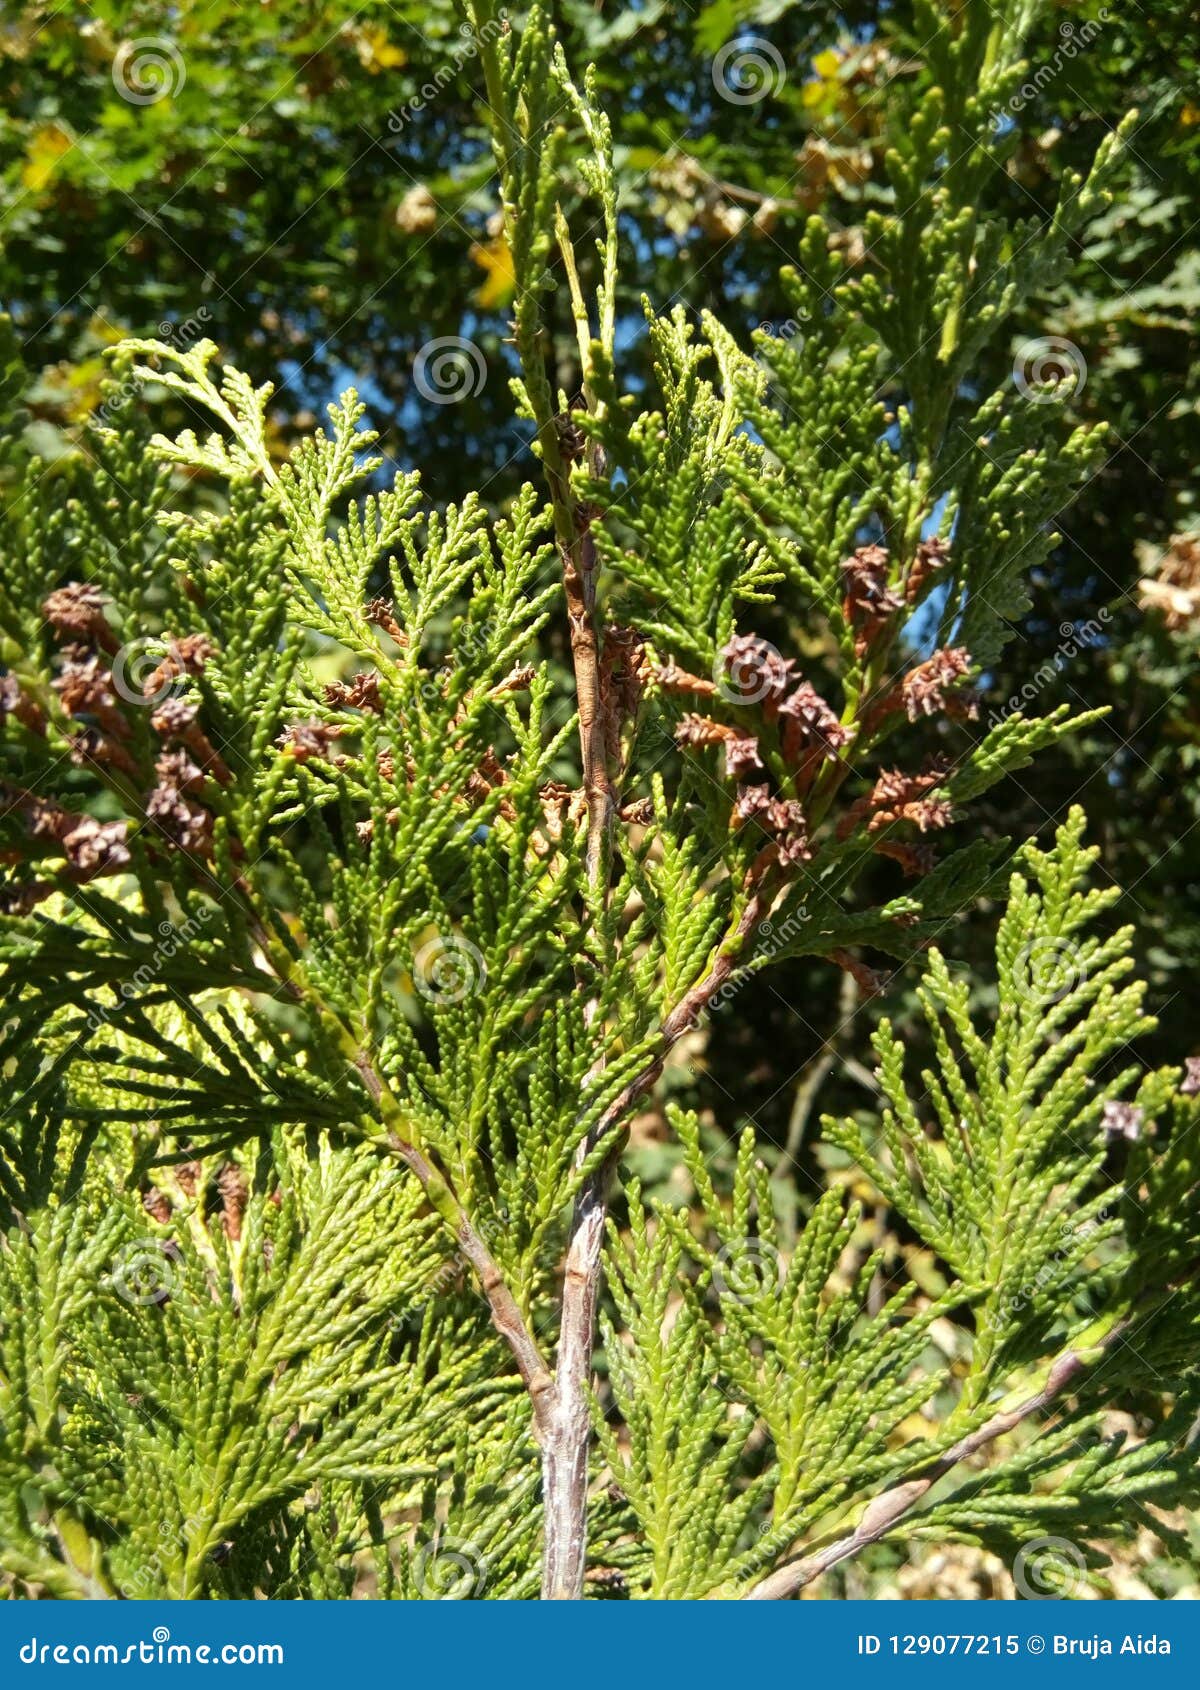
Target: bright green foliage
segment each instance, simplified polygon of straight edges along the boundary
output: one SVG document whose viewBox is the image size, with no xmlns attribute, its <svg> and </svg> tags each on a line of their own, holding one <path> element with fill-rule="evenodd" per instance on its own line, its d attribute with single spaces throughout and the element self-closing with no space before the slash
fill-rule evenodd
<svg viewBox="0 0 1200 1690">
<path fill-rule="evenodd" d="M 1199 1245 L 1195 1157 L 1200 1108 L 1176 1095 L 1178 1072 L 1113 1068 L 1108 1060 L 1143 1027 L 1140 984 L 1127 983 L 1129 931 L 1102 940 L 1089 929 L 1113 895 L 1084 887 L 1094 850 L 1081 849 L 1083 814 L 1074 811 L 1049 853 L 1025 850 L 996 940 L 996 1010 L 972 1015 L 969 987 L 932 951 L 920 993 L 937 1032 L 938 1071 L 922 1073 L 920 1094 L 906 1091 L 903 1052 L 885 1022 L 876 1041 L 886 1099 L 877 1154 L 863 1120 L 823 1123 L 948 1271 L 939 1290 L 914 1282 L 886 1249 L 870 1249 L 860 1207 L 832 1189 L 817 1202 L 790 1257 L 782 1248 L 769 1179 L 746 1133 L 730 1198 L 713 1190 L 695 1119 L 676 1117 L 697 1199 L 692 1213 L 661 1207 L 643 1219 L 639 1192 L 630 1189 L 630 1237 L 613 1232 L 610 1274 L 617 1318 L 604 1328 L 620 1434 L 598 1420 L 604 1449 L 629 1510 L 620 1523 L 641 1547 L 621 1562 L 659 1598 L 740 1593 L 790 1546 L 854 1521 L 862 1500 L 921 1473 L 957 1440 L 986 1422 L 1015 1380 L 1039 1381 L 1053 1358 L 1071 1350 L 1090 1357 L 1093 1371 L 1055 1428 L 901 1521 L 899 1536 L 976 1542 L 1011 1555 L 1057 1529 L 1086 1540 L 1157 1521 L 1128 1500 L 1171 1508 L 1200 1495 L 1191 1427 L 1200 1398 L 1194 1371 L 1195 1300 L 1167 1290 Z M 1095 1427 L 1121 1376 L 1160 1366 L 1175 1406 L 1142 1442 L 1100 1438 Z M 957 1312 L 976 1333 L 965 1372 L 931 1338 L 935 1325 Z M 1128 1098 L 1140 1139 L 1117 1164 L 1100 1123 Z M 1155 1234 L 1171 1235 L 1172 1256 L 1149 1263 L 1142 1247 Z M 1129 1348 L 1112 1340 L 1130 1328 Z"/>
<path fill-rule="evenodd" d="M 315 1155 L 293 1135 L 279 1134 L 253 1167 L 247 1191 L 236 1169 L 223 1209 L 205 1210 L 214 1190 L 182 1169 L 154 1176 L 162 1218 L 154 1225 L 133 1194 L 117 1204 L 97 1161 L 90 1176 L 65 1179 L 62 1206 L 51 1206 L 36 1175 L 18 1192 L 22 1225 L 0 1262 L 5 1309 L 20 1312 L 5 1346 L 2 1445 L 5 1565 L 15 1575 L 60 1596 L 348 1595 L 374 1541 L 383 1580 L 412 1584 L 414 1559 L 439 1532 L 438 1494 L 455 1475 L 454 1516 L 517 1583 L 533 1558 L 536 1513 L 491 1507 L 472 1475 L 510 1459 L 523 1441 L 525 1416 L 501 1367 L 497 1341 L 419 1201 L 419 1188 L 386 1165 L 326 1146 Z M 49 1154 L 63 1102 L 50 1100 L 42 1141 L 26 1135 L 26 1151 Z M 460 1348 L 445 1354 L 433 1298 L 452 1319 Z M 419 1530 L 379 1524 L 402 1508 L 423 1522 Z M 516 1522 L 524 1528 L 515 1551 L 504 1543 Z M 24 1173 L 18 1152 L 5 1185 Z M 470 1422 L 470 1450 L 460 1444 L 461 1427 Z"/>
<path fill-rule="evenodd" d="M 971 799 L 1078 725 L 1061 713 L 979 729 L 971 682 L 998 658 L 1055 510 L 1096 449 L 1085 433 L 1058 440 L 1055 393 L 971 392 L 973 361 L 1102 198 L 1116 140 L 1045 230 L 976 217 L 979 187 L 1011 148 L 990 117 L 1017 77 L 1023 4 L 934 23 L 929 67 L 896 125 L 896 212 L 873 223 L 874 264 L 852 272 L 814 220 L 788 283 L 804 335 L 756 340 L 757 358 L 714 318 L 650 317 L 656 394 L 625 391 L 615 335 L 618 235 L 613 139 L 592 78 L 574 81 L 544 11 L 514 34 L 472 6 L 515 279 L 516 396 L 545 475 L 494 521 L 476 494 L 430 509 L 414 474 L 387 479 L 353 390 L 288 458 L 272 442 L 269 388 L 218 362 L 214 344 L 127 343 L 86 455 L 50 468 L 32 456 L 9 407 L 0 619 L 4 725 L 4 1130 L 3 1563 L 24 1592 L 210 1595 L 532 1595 L 570 1508 L 591 1528 L 588 1565 L 560 1564 L 548 1595 L 584 1585 L 642 1595 L 746 1594 L 769 1575 L 806 1584 L 804 1549 L 846 1526 L 856 1553 L 885 1535 L 870 1499 L 995 1442 L 995 1404 L 1046 1394 L 1012 1423 L 1060 1422 L 981 1477 L 1004 1546 L 1044 1530 L 1045 1514 L 1013 1506 L 1029 1462 L 1048 1461 L 1091 1536 L 1123 1522 L 1103 1487 L 1169 1502 L 1190 1493 L 1189 1462 L 1112 1449 L 1076 1461 L 1068 1435 L 1128 1322 L 1151 1318 L 1182 1404 L 1192 1309 L 1157 1273 L 1193 1259 L 1193 1110 L 1167 1071 L 1141 1083 L 1114 1056 L 1149 1025 L 1126 975 L 1128 934 L 1081 937 L 1110 897 L 1083 891 L 1082 817 L 1071 817 L 1048 855 L 1025 849 L 997 943 L 997 1008 L 989 1037 L 937 951 L 924 972 L 938 1071 L 925 1076 L 935 1131 L 903 1088 L 900 1044 L 884 1026 L 877 1045 L 890 1113 L 831 1132 L 925 1252 L 924 1271 L 899 1268 L 834 1182 L 788 1245 L 750 1135 L 724 1188 L 694 1114 L 673 1114 L 690 1187 L 680 1210 L 648 1204 L 632 1182 L 610 1220 L 602 1392 L 589 1397 L 600 1236 L 625 1132 L 685 1036 L 732 994 L 752 1014 L 756 976 L 791 953 L 831 959 L 873 994 L 888 984 L 863 953 L 908 960 L 971 903 L 1004 887 L 1007 841 L 937 845 Z M 568 296 L 581 360 L 578 393 L 557 392 L 545 359 L 547 301 Z M 1172 1192 L 1171 1219 L 1122 1218 L 1105 1136 L 1120 1138 L 1144 1187 Z M 967 1529 L 919 1488 L 886 1530 Z M 592 1402 L 591 1495 L 562 1490 Z M 586 291 L 573 228 L 597 234 L 598 286 Z M 856 890 L 867 868 L 895 874 L 893 895 L 871 905 Z M 150 437 L 146 414 L 167 397 L 189 425 Z M 1150 1160 L 1151 1124 L 1175 1114 L 1168 1156 Z M 803 629 L 794 657 L 763 635 Z M 908 397 L 877 399 L 904 367 Z"/>
</svg>

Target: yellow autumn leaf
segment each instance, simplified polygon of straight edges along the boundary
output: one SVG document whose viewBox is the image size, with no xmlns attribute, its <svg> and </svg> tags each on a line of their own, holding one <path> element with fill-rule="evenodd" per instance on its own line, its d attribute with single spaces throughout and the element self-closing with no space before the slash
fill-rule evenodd
<svg viewBox="0 0 1200 1690">
<path fill-rule="evenodd" d="M 46 187 L 54 175 L 62 158 L 71 150 L 74 141 L 56 122 L 35 130 L 26 148 L 26 159 L 21 175 L 22 184 L 34 192 L 40 192 Z"/>
<path fill-rule="evenodd" d="M 123 324 L 115 324 L 101 314 L 93 314 L 88 323 L 87 332 L 92 339 L 105 346 L 117 345 L 131 333 L 130 326 Z"/>
<path fill-rule="evenodd" d="M 841 56 L 835 49 L 825 49 L 812 60 L 814 70 L 822 79 L 830 79 L 836 76 L 841 64 Z"/>
<path fill-rule="evenodd" d="M 499 308 L 510 300 L 515 290 L 515 274 L 512 254 L 504 235 L 499 235 L 485 243 L 477 243 L 470 248 L 469 257 L 486 272 L 485 280 L 474 295 L 476 302 L 487 309 Z"/>
<path fill-rule="evenodd" d="M 389 40 L 385 28 L 368 26 L 357 32 L 356 45 L 361 64 L 372 74 L 379 74 L 381 70 L 400 67 L 407 63 L 408 54 Z"/>
<path fill-rule="evenodd" d="M 1184 104 L 1180 114 L 1180 121 L 1184 127 L 1191 127 L 1200 122 L 1200 107 L 1189 101 Z"/>
<path fill-rule="evenodd" d="M 83 423 L 97 407 L 102 397 L 102 383 L 108 372 L 103 360 L 95 357 L 71 368 L 67 385 L 68 394 L 65 407 L 68 420 L 74 424 Z"/>
</svg>

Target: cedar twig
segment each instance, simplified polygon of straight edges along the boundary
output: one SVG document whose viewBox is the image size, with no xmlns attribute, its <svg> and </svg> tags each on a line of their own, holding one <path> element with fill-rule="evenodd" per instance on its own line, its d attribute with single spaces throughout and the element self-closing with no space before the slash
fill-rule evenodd
<svg viewBox="0 0 1200 1690">
<path fill-rule="evenodd" d="M 389 1126 L 386 1146 L 402 1158 L 418 1179 L 431 1205 L 451 1229 L 464 1257 L 474 1269 L 490 1308 L 493 1324 L 508 1345 L 531 1400 L 536 1431 L 542 1437 L 549 1429 L 554 1384 L 540 1351 L 495 1260 L 450 1185 L 410 1134 L 391 1125 L 405 1122 L 402 1109 L 364 1053 L 356 1049 L 351 1059 L 385 1124 Z"/>
<path fill-rule="evenodd" d="M 250 889 L 243 883 L 240 889 L 248 905 L 254 938 L 279 980 L 282 990 L 294 1002 L 307 1004 L 327 1028 L 362 1083 L 386 1132 L 379 1144 L 402 1159 L 417 1178 L 431 1206 L 450 1229 L 462 1253 L 475 1272 L 491 1312 L 493 1324 L 508 1345 L 532 1403 L 535 1431 L 540 1438 L 548 1432 L 554 1382 L 541 1352 L 500 1269 L 445 1176 L 433 1165 L 401 1106 L 365 1050 L 292 965 L 290 959 L 274 942 L 250 901 Z"/>
<path fill-rule="evenodd" d="M 933 1486 L 957 1465 L 983 1449 L 1033 1415 L 1050 1407 L 1075 1379 L 1113 1346 L 1132 1324 L 1127 1317 L 1115 1323 L 1092 1347 L 1066 1350 L 1052 1364 L 1041 1388 L 1011 1408 L 1003 1409 L 958 1441 L 917 1475 L 888 1488 L 865 1504 L 852 1531 L 801 1559 L 780 1566 L 746 1593 L 745 1600 L 774 1600 L 791 1598 L 835 1565 L 854 1556 L 881 1539 L 925 1497 Z"/>
</svg>

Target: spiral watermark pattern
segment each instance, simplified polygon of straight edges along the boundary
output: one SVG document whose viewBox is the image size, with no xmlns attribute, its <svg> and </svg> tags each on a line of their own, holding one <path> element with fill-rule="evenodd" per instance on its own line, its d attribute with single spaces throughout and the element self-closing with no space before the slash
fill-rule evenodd
<svg viewBox="0 0 1200 1690">
<path fill-rule="evenodd" d="M 727 650 L 718 654 L 712 673 L 717 695 L 727 704 L 754 705 L 762 702 L 777 686 L 777 676 L 786 667 L 781 653 L 772 643 L 757 636 L 750 645 L 733 652 Z"/>
<path fill-rule="evenodd" d="M 121 44 L 114 57 L 112 67 L 112 81 L 117 93 L 130 104 L 149 105 L 177 94 L 186 83 L 186 69 L 183 57 L 173 42 L 164 37 L 141 37 Z"/>
<path fill-rule="evenodd" d="M 111 674 L 113 689 L 126 703 L 155 708 L 186 682 L 183 673 L 164 663 L 167 653 L 163 641 L 146 638 L 137 638 L 121 646 L 113 658 Z M 149 691 L 144 690 L 153 678 L 154 684 Z"/>
<path fill-rule="evenodd" d="M 786 75 L 783 57 L 775 46 L 761 37 L 753 36 L 732 40 L 719 50 L 712 63 L 712 81 L 718 96 L 731 103 L 742 105 L 755 104 L 777 92 L 783 85 Z"/>
<path fill-rule="evenodd" d="M 1060 336 L 1043 336 L 1023 343 L 1017 353 L 1012 372 L 1014 384 L 1031 403 L 1042 404 L 1078 396 L 1086 384 L 1088 369 L 1084 354 L 1076 344 Z"/>
<path fill-rule="evenodd" d="M 779 351 L 780 342 L 798 352 L 803 348 L 805 337 L 801 319 L 792 318 L 780 322 L 764 321 L 757 324 L 757 334 L 770 337 L 767 341 L 755 341 L 755 361 L 771 381 L 780 380 L 774 356 Z"/>
<path fill-rule="evenodd" d="M 181 1270 L 179 1262 L 165 1242 L 154 1238 L 143 1238 L 124 1245 L 115 1258 L 110 1276 L 112 1287 L 123 1301 L 138 1306 L 161 1304 L 177 1291 L 181 1280 Z"/>
<path fill-rule="evenodd" d="M 461 936 L 452 935 L 448 938 L 437 937 L 421 947 L 414 957 L 413 976 L 417 991 L 428 1001 L 438 1007 L 459 1004 L 482 988 L 488 976 L 484 957 L 477 947 Z"/>
<path fill-rule="evenodd" d="M 414 385 L 421 396 L 432 403 L 442 405 L 457 403 L 476 396 L 486 384 L 487 366 L 484 354 L 475 343 L 463 337 L 449 336 L 436 338 L 424 344 L 417 353 L 413 368 Z"/>
<path fill-rule="evenodd" d="M 422 1545 L 413 1561 L 413 1578 L 416 1589 L 426 1600 L 466 1600 L 480 1596 L 485 1588 L 488 1564 L 478 1547 L 470 1541 L 451 1536 Z"/>
<path fill-rule="evenodd" d="M 783 1281 L 785 1269 L 780 1252 L 773 1246 L 760 1239 L 745 1239 L 725 1243 L 715 1258 L 712 1276 L 714 1288 L 722 1299 L 742 1303 L 754 1302 L 767 1290 L 778 1289 Z"/>
<path fill-rule="evenodd" d="M 1078 946 L 1068 939 L 1043 936 L 1029 941 L 1018 954 L 1014 970 L 1014 977 L 1019 994 L 1029 1002 L 1041 1007 L 1057 1002 L 1086 981 L 1086 971 Z"/>
<path fill-rule="evenodd" d="M 1059 1537 L 1047 1536 L 1032 1540 L 1021 1548 L 1013 1562 L 1012 1575 L 1018 1592 L 1028 1600 L 1068 1599 L 1074 1595 L 1085 1576 L 1086 1562 L 1083 1552 L 1072 1541 Z"/>
</svg>

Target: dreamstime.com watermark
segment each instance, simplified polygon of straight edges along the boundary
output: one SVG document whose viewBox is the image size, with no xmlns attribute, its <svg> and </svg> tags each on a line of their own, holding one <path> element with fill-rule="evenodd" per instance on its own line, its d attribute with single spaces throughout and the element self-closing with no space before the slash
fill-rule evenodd
<svg viewBox="0 0 1200 1690">
<path fill-rule="evenodd" d="M 178 322 L 163 320 L 157 325 L 157 337 L 159 341 L 175 349 L 187 350 L 197 338 L 201 338 L 211 321 L 211 312 L 207 306 L 202 305 L 186 319 Z M 93 426 L 104 427 L 111 426 L 126 403 L 138 397 L 151 378 L 144 374 L 130 373 L 105 398 L 103 402 L 91 415 L 90 420 Z"/>
<path fill-rule="evenodd" d="M 207 1518 L 187 1516 L 178 1526 L 164 1519 L 159 1525 L 159 1544 L 154 1553 L 123 1581 L 123 1591 L 131 1599 L 151 1600 L 159 1596 L 196 1535 L 207 1530 L 210 1522 Z M 210 1550 L 209 1558 L 215 1561 L 218 1553 Z"/>
<path fill-rule="evenodd" d="M 808 320 L 807 313 L 802 313 L 799 317 L 787 319 L 781 322 L 763 321 L 757 325 L 757 332 L 771 338 L 768 342 L 756 342 L 755 361 L 770 377 L 777 378 L 778 373 L 772 355 L 773 348 L 772 343 L 782 343 L 792 346 L 797 353 L 803 348 L 805 337 L 804 325 Z"/>
<path fill-rule="evenodd" d="M 392 134 L 399 134 L 413 118 L 422 112 L 439 97 L 467 63 L 478 54 L 480 44 L 489 45 L 507 31 L 508 15 L 506 10 L 500 10 L 495 17 L 486 22 L 477 36 L 472 24 L 464 23 L 459 26 L 461 44 L 456 47 L 446 63 L 438 67 L 433 76 L 399 109 L 388 114 L 387 127 Z"/>
<path fill-rule="evenodd" d="M 735 969 L 706 1005 L 702 1019 L 706 1019 L 717 1013 L 735 998 L 754 973 L 768 960 L 776 956 L 804 926 L 810 917 L 807 906 L 802 904 L 792 909 L 784 920 L 778 924 L 770 918 L 761 922 L 755 930 L 754 966 Z"/>
<path fill-rule="evenodd" d="M 159 939 L 148 959 L 115 989 L 122 999 L 134 998 L 147 989 L 160 974 L 164 963 L 176 955 L 178 951 L 193 940 L 216 912 L 205 905 L 178 925 L 166 920 L 158 926 Z M 88 1031 L 94 1032 L 109 1021 L 112 1011 L 103 1007 L 92 1009 L 87 1022 Z"/>
<path fill-rule="evenodd" d="M 989 712 L 987 723 L 993 729 L 1032 702 L 1045 687 L 1051 683 L 1080 652 L 1097 644 L 1110 618 L 1110 610 L 1103 606 L 1096 617 L 1080 624 L 1065 622 L 1060 625 L 1060 643 L 1053 654 L 1038 669 L 1030 680 L 1003 704 Z"/>
<path fill-rule="evenodd" d="M 1035 1302 L 1058 1291 L 1080 1260 L 1080 1249 L 1098 1235 L 1105 1235 L 1111 1217 L 1105 1209 L 1080 1222 L 1072 1218 L 1061 1226 L 1059 1246 L 1038 1268 L 1034 1274 L 1004 1287 L 981 1317 L 981 1324 L 988 1329 L 1002 1333 Z"/>
<path fill-rule="evenodd" d="M 1060 39 L 1053 53 L 1031 73 L 1006 101 L 992 115 L 992 127 L 999 127 L 1003 120 L 1013 118 L 1041 93 L 1079 53 L 1090 47 L 1102 32 L 1110 14 L 1106 7 L 1101 7 L 1097 17 L 1077 24 L 1072 20 L 1063 21 L 1059 29 Z"/>
<path fill-rule="evenodd" d="M 18 1648 L 18 1658 L 22 1665 L 43 1666 L 84 1665 L 122 1665 L 171 1666 L 175 1665 L 282 1666 L 284 1661 L 284 1645 L 277 1643 L 214 1643 L 184 1644 L 171 1642 L 169 1629 L 163 1625 L 153 1628 L 150 1639 L 128 1644 L 104 1643 L 39 1643 L 36 1634 Z"/>
<path fill-rule="evenodd" d="M 399 1332 L 419 1328 L 429 1307 L 436 1299 L 449 1292 L 460 1279 L 480 1298 L 484 1294 L 476 1279 L 471 1277 L 470 1263 L 465 1255 L 460 1250 L 444 1260 L 425 1284 L 418 1300 L 406 1307 L 402 1314 L 392 1317 L 389 1323 L 393 1331 Z M 491 1247 L 496 1237 L 506 1229 L 510 1222 L 510 1211 L 502 1206 L 497 1215 L 481 1223 L 476 1229 L 483 1242 Z"/>
</svg>

